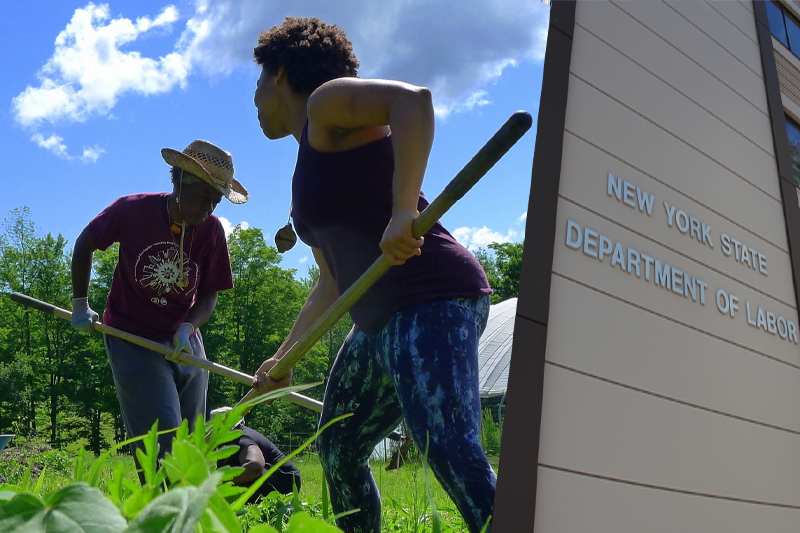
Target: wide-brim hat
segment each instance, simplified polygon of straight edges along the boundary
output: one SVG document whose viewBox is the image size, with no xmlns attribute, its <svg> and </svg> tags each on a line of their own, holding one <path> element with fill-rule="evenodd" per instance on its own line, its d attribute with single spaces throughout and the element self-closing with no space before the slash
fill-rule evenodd
<svg viewBox="0 0 800 533">
<path fill-rule="evenodd" d="M 221 192 L 228 200 L 235 204 L 242 204 L 248 201 L 249 195 L 247 191 L 234 177 L 234 169 L 231 154 L 204 140 L 196 140 L 191 143 L 181 152 L 168 148 L 162 148 L 161 153 L 167 164 L 180 168 L 201 178 Z"/>
</svg>

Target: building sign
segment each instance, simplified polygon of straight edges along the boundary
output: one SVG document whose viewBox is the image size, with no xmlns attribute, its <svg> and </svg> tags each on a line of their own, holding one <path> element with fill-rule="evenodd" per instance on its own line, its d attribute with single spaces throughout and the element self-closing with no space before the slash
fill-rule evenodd
<svg viewBox="0 0 800 533">
<path fill-rule="evenodd" d="M 571 219 L 567 219 L 567 227 L 565 245 L 573 250 L 580 251 L 586 256 L 629 275 L 631 279 L 653 284 L 664 289 L 668 293 L 691 300 L 701 306 L 706 306 L 709 283 L 668 263 L 600 233 Z M 715 237 L 711 226 L 664 200 L 663 209 L 654 216 L 655 196 L 625 180 L 608 173 L 607 186 L 607 196 L 616 199 L 619 204 L 636 210 L 656 224 L 662 223 L 684 235 L 713 249 Z M 737 295 L 717 284 L 711 289 L 718 312 L 733 319 L 745 320 L 747 325 L 798 345 L 797 325 L 792 321 L 762 306 L 757 302 L 741 301 Z M 750 270 L 764 276 L 768 275 L 766 256 L 740 240 L 724 232 L 719 234 L 719 252 Z"/>
</svg>

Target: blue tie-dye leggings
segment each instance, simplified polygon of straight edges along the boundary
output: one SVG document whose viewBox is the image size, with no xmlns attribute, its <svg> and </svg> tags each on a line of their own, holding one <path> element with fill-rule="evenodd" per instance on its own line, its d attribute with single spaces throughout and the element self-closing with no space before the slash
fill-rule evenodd
<svg viewBox="0 0 800 533">
<path fill-rule="evenodd" d="M 481 416 L 477 355 L 479 338 L 486 324 L 490 298 L 484 296 L 473 299 L 441 300 L 410 306 L 396 312 L 381 331 L 369 336 L 355 326 L 340 349 L 328 379 L 320 425 L 344 413 L 355 413 L 325 430 L 317 440 L 318 451 L 330 489 L 333 510 L 337 513 L 358 508 L 359 512 L 340 518 L 336 524 L 347 533 L 381 532 L 381 500 L 367 460 L 373 449 L 405 417 L 414 440 L 421 450 L 428 446 L 428 461 L 436 477 L 456 504 L 471 532 L 479 532 L 493 512 L 496 477 L 479 443 Z"/>
</svg>

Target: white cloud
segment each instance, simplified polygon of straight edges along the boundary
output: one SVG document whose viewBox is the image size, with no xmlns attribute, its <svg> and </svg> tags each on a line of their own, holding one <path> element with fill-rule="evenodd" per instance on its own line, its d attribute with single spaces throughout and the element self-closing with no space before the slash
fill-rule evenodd
<svg viewBox="0 0 800 533">
<path fill-rule="evenodd" d="M 440 117 L 444 118 L 448 116 L 452 113 L 468 112 L 475 108 L 489 105 L 493 102 L 489 98 L 488 92 L 484 90 L 479 90 L 472 94 L 462 101 L 454 104 L 446 105 L 435 105 L 435 114 Z"/>
<path fill-rule="evenodd" d="M 302 264 L 306 263 L 308 260 L 308 258 L 309 257 L 305 256 L 300 259 L 299 260 L 298 262 Z"/>
<path fill-rule="evenodd" d="M 541 2 L 526 0 L 436 0 L 407 0 L 392 3 L 357 0 L 346 2 L 322 2 L 318 0 L 220 0 L 213 2 L 202 0 L 187 25 L 180 46 L 188 60 L 209 75 L 226 75 L 238 64 L 252 64 L 252 50 L 259 32 L 280 23 L 285 16 L 315 16 L 345 29 L 362 64 L 360 76 L 398 79 L 430 87 L 434 95 L 437 114 L 444 116 L 490 103 L 487 88 L 499 78 L 504 69 L 525 60 L 541 61 L 544 57 L 550 8 Z M 194 61 L 194 58 L 214 58 L 214 61 Z"/>
<path fill-rule="evenodd" d="M 324 2 L 320 0 L 194 0 L 194 13 L 186 13 L 187 18 L 179 36 L 171 35 L 172 27 L 179 19 L 178 9 L 169 4 L 156 17 L 112 18 L 108 4 L 89 4 L 76 10 L 68 24 L 56 39 L 54 53 L 38 73 L 38 86 L 28 86 L 12 100 L 12 112 L 17 123 L 37 133 L 42 124 L 76 123 L 100 116 L 108 117 L 120 98 L 132 95 L 144 96 L 164 93 L 187 86 L 189 76 L 198 71 L 210 77 L 227 75 L 236 68 L 253 68 L 252 53 L 259 32 L 281 22 L 285 16 L 316 16 L 345 28 L 362 63 L 360 76 L 399 79 L 432 88 L 438 116 L 469 111 L 492 103 L 491 88 L 506 68 L 524 61 L 541 61 L 544 56 L 550 7 L 541 2 L 526 0 L 407 0 L 391 3 L 357 0 L 346 2 Z M 137 49 L 137 40 L 154 35 L 161 37 L 164 51 L 158 58 L 145 57 Z"/>
<path fill-rule="evenodd" d="M 12 111 L 17 124 L 35 131 L 44 123 L 52 124 L 82 122 L 92 117 L 108 115 L 120 97 L 128 93 L 147 95 L 167 92 L 177 85 L 185 85 L 190 67 L 178 53 L 172 52 L 157 59 L 146 58 L 136 51 L 122 51 L 123 45 L 127 48 L 145 33 L 158 29 L 168 31 L 178 17 L 176 7 L 168 6 L 154 19 L 140 17 L 134 22 L 124 18 L 110 19 L 109 5 L 88 3 L 85 7 L 75 11 L 71 20 L 56 39 L 54 53 L 38 73 L 39 87 L 29 86 L 12 100 Z M 76 158 L 67 154 L 65 144 L 42 143 L 38 131 L 33 138 L 40 145 L 67 159 Z M 79 159 L 94 162 L 104 151 L 95 147 L 83 151 Z M 51 140 L 60 136 L 52 135 Z"/>
<path fill-rule="evenodd" d="M 230 220 L 224 217 L 218 217 L 223 227 L 226 238 L 230 236 L 237 224 L 231 224 Z M 250 227 L 248 222 L 244 221 L 238 223 L 242 230 L 247 229 Z"/>
<path fill-rule="evenodd" d="M 526 222 L 527 218 L 527 211 L 521 215 L 517 220 L 518 223 L 523 224 Z"/>
<path fill-rule="evenodd" d="M 89 162 L 93 163 L 97 161 L 102 154 L 106 151 L 96 145 L 94 147 L 84 148 L 81 158 L 82 161 L 87 163 Z"/>
<path fill-rule="evenodd" d="M 46 138 L 41 133 L 37 133 L 32 136 L 31 140 L 35 142 L 38 146 L 47 150 L 64 159 L 70 159 L 66 146 L 63 142 L 63 138 L 55 134 L 53 134 Z"/>
<path fill-rule="evenodd" d="M 452 233 L 456 240 L 464 246 L 473 251 L 492 243 L 499 243 L 512 242 L 517 238 L 518 234 L 515 230 L 511 229 L 505 235 L 490 229 L 486 225 L 480 228 L 471 227 L 464 227 L 456 228 Z"/>
<path fill-rule="evenodd" d="M 51 152 L 62 159 L 69 160 L 79 159 L 85 163 L 95 163 L 104 152 L 106 151 L 96 145 L 93 147 L 84 148 L 81 156 L 77 157 L 69 155 L 68 147 L 64 143 L 63 138 L 56 134 L 51 134 L 48 138 L 40 133 L 35 133 L 31 138 L 38 146 Z"/>
<path fill-rule="evenodd" d="M 90 3 L 85 8 L 77 9 L 68 25 L 56 38 L 54 53 L 38 74 L 40 86 L 27 88 L 11 101 L 16 121 L 26 127 L 36 127 L 43 122 L 82 122 L 93 116 L 107 114 L 121 96 L 129 92 L 150 95 L 169 91 L 176 85 L 185 82 L 189 68 L 179 54 L 173 52 L 156 60 L 144 57 L 137 51 L 123 52 L 121 47 L 130 45 L 143 34 L 155 28 L 168 28 L 178 17 L 177 9 L 168 5 L 155 20 L 144 17 L 137 19 L 135 23 L 128 19 L 120 18 L 111 20 L 108 5 L 97 5 Z"/>
</svg>

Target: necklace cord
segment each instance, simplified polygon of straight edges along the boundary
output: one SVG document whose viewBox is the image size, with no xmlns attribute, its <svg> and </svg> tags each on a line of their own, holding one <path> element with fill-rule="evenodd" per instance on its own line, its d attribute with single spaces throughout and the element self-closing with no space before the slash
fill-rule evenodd
<svg viewBox="0 0 800 533">
<path fill-rule="evenodd" d="M 177 283 L 179 287 L 184 288 L 188 286 L 188 281 L 184 267 L 184 242 L 186 230 L 186 222 L 183 218 L 182 212 L 180 204 L 180 199 L 182 191 L 182 185 L 183 169 L 181 169 L 179 179 L 179 193 L 175 201 L 182 219 L 180 230 L 181 235 L 179 247 L 179 254 L 177 267 L 179 272 L 179 277 Z M 167 211 L 168 221 L 171 225 L 170 230 L 171 236 L 173 232 L 172 228 L 178 226 L 171 219 L 169 211 L 169 203 L 167 199 Z M 193 227 L 192 239 L 190 243 L 190 248 L 189 255 L 186 259 L 187 266 L 193 249 L 193 242 L 195 232 Z M 174 244 L 174 235 L 172 238 Z"/>
</svg>

